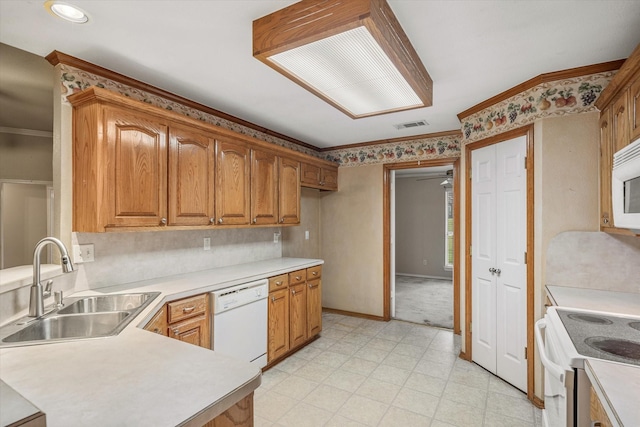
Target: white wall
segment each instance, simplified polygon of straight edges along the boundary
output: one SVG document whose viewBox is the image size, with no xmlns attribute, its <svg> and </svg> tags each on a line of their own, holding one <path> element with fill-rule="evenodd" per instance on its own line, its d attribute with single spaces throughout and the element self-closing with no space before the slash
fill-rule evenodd
<svg viewBox="0 0 640 427">
<path fill-rule="evenodd" d="M 301 221 L 299 226 L 287 227 L 282 227 L 282 257 L 310 258 L 315 259 L 321 258 L 320 253 L 321 236 L 320 225 L 320 215 L 321 191 L 308 188 L 301 188 Z M 309 231 L 309 239 L 305 239 L 305 231 Z"/>
</svg>

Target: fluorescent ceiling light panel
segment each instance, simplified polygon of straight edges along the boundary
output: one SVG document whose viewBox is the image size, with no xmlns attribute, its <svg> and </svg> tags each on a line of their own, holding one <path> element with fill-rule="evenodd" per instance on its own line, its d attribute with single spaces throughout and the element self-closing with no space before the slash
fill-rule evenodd
<svg viewBox="0 0 640 427">
<path fill-rule="evenodd" d="M 428 106 L 432 104 L 432 81 L 385 0 L 304 0 L 298 3 L 254 21 L 254 56 L 287 77 L 323 99 L 353 118 L 357 118 Z"/>
</svg>

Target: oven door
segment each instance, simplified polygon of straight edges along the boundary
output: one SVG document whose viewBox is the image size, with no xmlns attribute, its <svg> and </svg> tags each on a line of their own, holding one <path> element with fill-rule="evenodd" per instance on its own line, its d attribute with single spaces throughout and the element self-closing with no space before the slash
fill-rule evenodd
<svg viewBox="0 0 640 427">
<path fill-rule="evenodd" d="M 545 318 L 538 320 L 535 325 L 535 335 L 541 361 L 544 367 L 544 395 L 543 426 L 548 427 L 574 427 L 574 371 L 564 356 L 557 337 L 552 328 L 547 328 L 548 325 L 546 315 Z M 545 339 L 543 340 L 541 331 L 546 328 Z"/>
</svg>

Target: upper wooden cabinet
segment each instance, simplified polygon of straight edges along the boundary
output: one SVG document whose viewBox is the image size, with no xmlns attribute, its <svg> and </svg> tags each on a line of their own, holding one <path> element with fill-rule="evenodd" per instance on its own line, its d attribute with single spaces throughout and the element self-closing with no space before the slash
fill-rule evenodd
<svg viewBox="0 0 640 427">
<path fill-rule="evenodd" d="M 67 98 L 74 108 L 73 126 L 73 232 L 101 232 L 113 230 L 161 230 L 170 227 L 242 227 L 278 225 L 295 225 L 300 223 L 300 186 L 303 166 L 317 168 L 323 184 L 316 188 L 337 188 L 337 166 L 320 159 L 209 124 L 96 87 L 92 87 Z"/>
<path fill-rule="evenodd" d="M 615 221 L 612 214 L 612 205 L 611 196 L 613 157 L 615 153 L 640 137 L 640 46 L 639 44 L 595 102 L 596 107 L 601 111 L 599 124 L 600 128 L 600 229 L 605 232 L 628 234 L 635 234 L 630 231 L 615 227 Z"/>
<path fill-rule="evenodd" d="M 302 166 L 301 185 L 307 187 L 334 191 L 338 190 L 338 170 L 337 166 L 320 166 L 315 164 L 305 163 L 303 161 Z"/>
</svg>

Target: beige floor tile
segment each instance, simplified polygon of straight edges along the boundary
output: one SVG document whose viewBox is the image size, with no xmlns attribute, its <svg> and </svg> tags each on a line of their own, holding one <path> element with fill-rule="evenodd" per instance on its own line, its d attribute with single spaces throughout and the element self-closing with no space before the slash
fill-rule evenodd
<svg viewBox="0 0 640 427">
<path fill-rule="evenodd" d="M 295 353 L 297 357 L 307 360 L 312 360 L 321 353 L 322 353 L 322 350 L 318 348 L 308 345 L 299 351 Z"/>
<path fill-rule="evenodd" d="M 408 356 L 398 354 L 391 352 L 380 364 L 392 366 L 402 369 L 411 371 L 415 367 L 419 360 L 419 359 Z"/>
<path fill-rule="evenodd" d="M 378 336 L 376 337 L 392 341 L 398 342 L 402 341 L 402 339 L 406 334 L 406 332 L 402 333 L 391 330 L 384 329 L 376 335 Z"/>
<path fill-rule="evenodd" d="M 385 427 L 426 427 L 430 426 L 431 420 L 430 418 L 410 411 L 392 406 L 390 407 L 378 426 Z"/>
<path fill-rule="evenodd" d="M 404 409 L 432 418 L 438 405 L 439 399 L 438 397 L 425 393 L 410 389 L 405 387 L 401 389 L 392 404 L 393 406 Z"/>
<path fill-rule="evenodd" d="M 290 374 L 279 369 L 274 367 L 267 371 L 262 374 L 261 384 L 259 389 L 270 389 L 275 385 L 287 378 Z"/>
<path fill-rule="evenodd" d="M 318 382 L 309 380 L 296 375 L 292 375 L 272 388 L 273 391 L 282 395 L 293 398 L 300 401 L 319 385 Z"/>
<path fill-rule="evenodd" d="M 300 403 L 296 405 L 282 417 L 278 421 L 278 425 L 293 427 L 322 427 L 332 418 L 333 413 L 305 403 Z"/>
<path fill-rule="evenodd" d="M 450 424 L 439 420 L 433 419 L 435 420 L 432 420 L 430 427 L 457 427 L 453 424 Z"/>
<path fill-rule="evenodd" d="M 445 351 L 440 351 L 432 349 L 431 345 L 425 352 L 421 360 L 427 360 L 449 365 L 453 366 L 458 358 L 458 355 Z"/>
<path fill-rule="evenodd" d="M 487 400 L 487 391 L 451 381 L 448 382 L 444 391 L 442 397 L 449 400 L 483 409 L 485 409 Z"/>
<path fill-rule="evenodd" d="M 404 387 L 433 395 L 439 397 L 442 395 L 447 384 L 446 380 L 422 374 L 414 371 L 408 378 L 404 385 Z"/>
<path fill-rule="evenodd" d="M 409 375 L 411 371 L 387 365 L 380 365 L 372 372 L 371 377 L 382 381 L 401 386 L 404 384 Z"/>
<path fill-rule="evenodd" d="M 285 396 L 275 392 L 272 390 L 271 392 L 254 401 L 254 414 L 259 417 L 272 422 L 275 422 L 299 402 L 291 397 Z"/>
<path fill-rule="evenodd" d="M 349 356 L 354 354 L 363 346 L 357 344 L 341 341 L 335 344 L 329 348 L 330 351 L 343 354 Z"/>
<path fill-rule="evenodd" d="M 489 411 L 487 411 L 485 415 L 484 422 L 484 426 L 499 427 L 534 427 L 534 423 L 526 421 Z"/>
<path fill-rule="evenodd" d="M 341 408 L 338 413 L 345 417 L 369 426 L 376 426 L 379 422 L 387 410 L 388 406 L 380 403 L 380 402 L 353 394 Z"/>
<path fill-rule="evenodd" d="M 363 383 L 355 392 L 358 395 L 372 399 L 389 405 L 394 399 L 401 387 L 399 386 L 381 381 L 374 378 L 368 378 Z"/>
<path fill-rule="evenodd" d="M 336 368 L 340 366 L 346 362 L 351 356 L 347 355 L 333 351 L 333 347 L 318 355 L 313 361 L 314 363 L 318 363 Z"/>
<path fill-rule="evenodd" d="M 343 331 L 350 332 L 354 330 L 357 326 L 345 324 L 345 323 L 341 321 L 331 324 L 329 328 L 329 329 L 333 329 Z"/>
<path fill-rule="evenodd" d="M 309 404 L 332 412 L 336 412 L 348 399 L 351 395 L 350 392 L 324 384 L 322 384 L 308 394 L 304 401 Z"/>
<path fill-rule="evenodd" d="M 305 378 L 312 381 L 321 382 L 334 372 L 336 368 L 331 366 L 318 363 L 314 360 L 307 363 L 307 365 L 297 370 L 293 375 Z"/>
<path fill-rule="evenodd" d="M 494 376 L 490 376 L 489 383 L 489 391 L 499 393 L 505 394 L 513 397 L 517 397 L 526 400 L 527 398 L 526 394 L 522 391 L 512 386 L 506 382 L 499 378 Z"/>
<path fill-rule="evenodd" d="M 311 347 L 316 348 L 322 350 L 326 350 L 337 342 L 337 340 L 323 336 L 322 337 L 322 333 L 321 332 L 321 337 L 316 340 L 310 344 L 309 345 L 308 347 Z"/>
<path fill-rule="evenodd" d="M 396 341 L 389 340 L 376 337 L 372 339 L 367 343 L 367 347 L 379 349 L 389 351 L 393 350 L 398 344 Z"/>
<path fill-rule="evenodd" d="M 482 426 L 483 424 L 484 411 L 485 410 L 445 399 L 441 399 L 434 418 L 437 420 L 442 421 L 460 427 L 469 427 Z"/>
<path fill-rule="evenodd" d="M 269 427 L 273 426 L 273 423 L 263 418 L 258 416 L 254 416 L 254 427 Z"/>
<path fill-rule="evenodd" d="M 531 423 L 535 422 L 533 407 L 529 401 L 516 397 L 509 396 L 499 393 L 489 392 L 487 402 L 487 411 L 519 419 Z"/>
<path fill-rule="evenodd" d="M 341 339 L 351 331 L 347 329 L 347 331 L 334 328 L 323 328 L 323 331 L 321 332 L 321 336 L 327 338 L 336 340 L 340 340 Z"/>
<path fill-rule="evenodd" d="M 412 358 L 419 359 L 423 356 L 425 352 L 425 348 L 418 346 L 410 344 L 403 343 L 401 342 L 395 346 L 391 352 L 395 354 L 412 357 Z"/>
<path fill-rule="evenodd" d="M 391 351 L 370 347 L 368 344 L 356 352 L 355 355 L 356 356 L 363 359 L 372 361 L 377 363 L 381 363 L 387 356 Z"/>
<path fill-rule="evenodd" d="M 423 357 L 418 363 L 414 369 L 414 372 L 416 372 L 442 379 L 447 380 L 449 377 L 452 370 L 452 366 L 448 364 L 444 364 L 436 362 L 429 360 L 425 360 Z"/>
<path fill-rule="evenodd" d="M 449 380 L 455 382 L 484 390 L 488 390 L 489 378 L 492 375 L 484 371 L 466 370 L 458 369 L 454 368 L 451 373 Z"/>
<path fill-rule="evenodd" d="M 281 371 L 291 374 L 307 364 L 308 362 L 304 359 L 297 357 L 294 353 L 294 355 L 288 357 L 276 365 L 276 368 Z"/>
<path fill-rule="evenodd" d="M 408 334 L 401 339 L 399 343 L 404 344 L 416 346 L 421 348 L 425 350 L 429 347 L 432 339 L 432 337 L 416 335 L 414 334 Z"/>
<path fill-rule="evenodd" d="M 352 393 L 362 384 L 366 378 L 364 375 L 362 375 L 344 370 L 342 369 L 338 369 L 331 374 L 328 378 L 324 380 L 324 384 L 336 387 L 340 389 L 348 391 Z"/>
<path fill-rule="evenodd" d="M 361 347 L 368 343 L 371 339 L 371 336 L 355 332 L 353 332 L 343 337 L 342 341 L 355 344 Z"/>
<path fill-rule="evenodd" d="M 338 414 L 337 413 L 324 427 L 361 427 L 366 425 L 350 419 Z"/>
<path fill-rule="evenodd" d="M 351 357 L 340 367 L 343 369 L 352 372 L 367 376 L 376 369 L 379 364 L 375 362 L 363 359 L 356 357 Z"/>
</svg>

